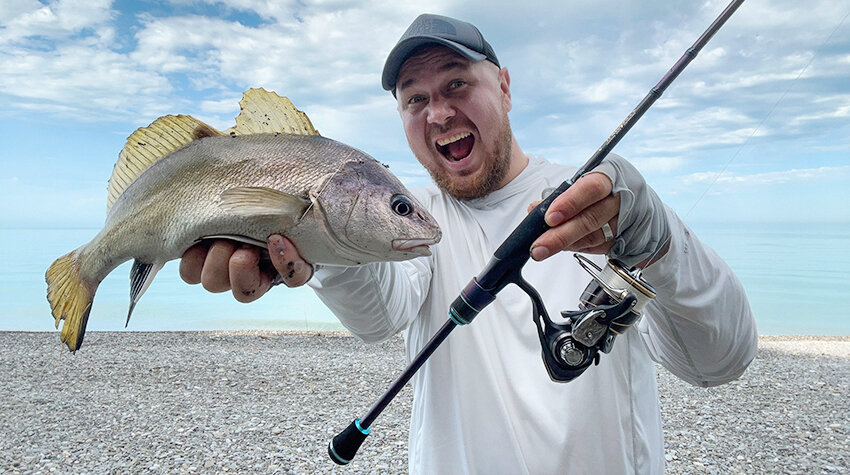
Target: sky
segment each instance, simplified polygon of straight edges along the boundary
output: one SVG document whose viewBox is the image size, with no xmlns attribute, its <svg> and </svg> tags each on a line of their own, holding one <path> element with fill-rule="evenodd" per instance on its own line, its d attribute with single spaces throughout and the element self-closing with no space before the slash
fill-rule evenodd
<svg viewBox="0 0 850 475">
<path fill-rule="evenodd" d="M 105 216 L 106 184 L 127 135 L 164 114 L 190 114 L 220 129 L 233 125 L 242 91 L 259 86 L 289 97 L 323 135 L 362 149 L 384 163 L 409 186 L 426 185 L 430 180 L 408 150 L 392 96 L 380 87 L 383 59 L 418 13 L 439 13 L 476 23 L 510 73 L 513 105 L 509 120 L 524 152 L 574 166 L 584 162 L 723 9 L 727 1 L 631 1 L 588 0 L 535 2 L 431 0 L 427 2 L 373 1 L 156 0 L 148 1 L 73 0 L 1 0 L 0 5 L 0 126 L 4 143 L 0 150 L 0 227 L 100 227 Z M 614 151 L 634 162 L 663 200 L 687 220 L 706 222 L 850 222 L 850 4 L 844 0 L 748 0 Z"/>
</svg>

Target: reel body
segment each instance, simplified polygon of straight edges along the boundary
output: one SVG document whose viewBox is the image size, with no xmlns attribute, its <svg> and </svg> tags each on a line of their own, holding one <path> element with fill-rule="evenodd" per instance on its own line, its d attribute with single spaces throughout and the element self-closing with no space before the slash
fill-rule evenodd
<svg viewBox="0 0 850 475">
<path fill-rule="evenodd" d="M 640 319 L 644 305 L 656 296 L 653 288 L 639 277 L 639 270 L 629 270 L 618 260 L 608 259 L 605 268 L 600 268 L 584 256 L 575 254 L 577 261 L 593 278 L 580 297 L 579 309 L 575 311 L 562 311 L 565 323 L 556 323 L 551 320 L 539 295 L 531 286 L 524 282 L 519 286 L 531 297 L 533 305 L 533 318 L 537 327 L 542 350 L 542 357 L 550 378 L 557 382 L 568 382 L 579 376 L 593 363 L 599 364 L 600 353 L 610 353 L 616 337 Z"/>
</svg>

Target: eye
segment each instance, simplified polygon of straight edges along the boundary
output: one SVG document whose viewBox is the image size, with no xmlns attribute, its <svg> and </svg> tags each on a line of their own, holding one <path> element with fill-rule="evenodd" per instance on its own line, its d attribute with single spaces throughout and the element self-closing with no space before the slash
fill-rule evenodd
<svg viewBox="0 0 850 475">
<path fill-rule="evenodd" d="M 456 89 L 464 85 L 466 83 L 462 80 L 458 79 L 453 81 L 449 83 L 449 89 Z"/>
<path fill-rule="evenodd" d="M 397 215 L 402 216 L 406 216 L 412 213 L 414 208 L 413 204 L 408 197 L 398 194 L 392 196 L 391 201 L 391 208 Z"/>
</svg>

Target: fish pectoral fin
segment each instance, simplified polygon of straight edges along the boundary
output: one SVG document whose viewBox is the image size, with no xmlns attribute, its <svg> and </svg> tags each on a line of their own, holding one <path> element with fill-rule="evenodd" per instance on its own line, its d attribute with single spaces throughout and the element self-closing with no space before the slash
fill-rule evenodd
<svg viewBox="0 0 850 475">
<path fill-rule="evenodd" d="M 218 234 L 216 235 L 210 235 L 201 237 L 199 240 L 214 239 L 222 239 L 231 240 L 252 245 L 266 249 L 268 246 L 267 242 L 261 241 L 248 236 L 241 235 L 227 234 Z"/>
<path fill-rule="evenodd" d="M 130 318 L 136 304 L 150 285 L 158 271 L 163 267 L 164 263 L 159 263 L 147 264 L 137 260 L 134 261 L 131 271 L 130 278 L 131 283 L 130 290 L 130 305 L 126 320 L 125 327 L 129 324 Z"/>
<path fill-rule="evenodd" d="M 311 204 L 310 200 L 274 189 L 263 187 L 237 187 L 226 190 L 221 193 L 219 206 L 223 209 L 237 215 L 246 217 L 259 216 L 278 216 L 282 218 L 284 227 L 288 227 L 297 223 Z"/>
</svg>

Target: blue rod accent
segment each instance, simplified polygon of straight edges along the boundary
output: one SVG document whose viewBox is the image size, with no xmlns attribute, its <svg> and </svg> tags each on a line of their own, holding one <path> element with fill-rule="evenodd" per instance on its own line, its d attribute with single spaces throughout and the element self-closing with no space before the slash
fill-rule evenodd
<svg viewBox="0 0 850 475">
<path fill-rule="evenodd" d="M 369 435 L 371 429 L 369 428 L 365 428 L 367 429 L 362 428 L 360 424 L 360 418 L 358 418 L 354 420 L 356 428 L 365 435 Z"/>
<path fill-rule="evenodd" d="M 451 321 L 460 326 L 461 326 L 465 325 L 469 323 L 468 321 L 463 321 L 460 316 L 456 315 L 451 308 L 449 312 L 449 317 Z"/>
</svg>

